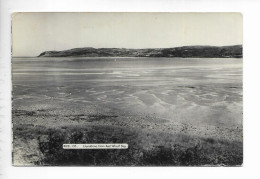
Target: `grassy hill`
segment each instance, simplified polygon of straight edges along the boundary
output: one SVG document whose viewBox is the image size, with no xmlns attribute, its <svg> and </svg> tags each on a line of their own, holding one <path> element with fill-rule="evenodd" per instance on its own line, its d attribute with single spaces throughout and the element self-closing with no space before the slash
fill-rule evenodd
<svg viewBox="0 0 260 179">
<path fill-rule="evenodd" d="M 40 54 L 38 57 L 171 57 L 194 58 L 242 58 L 242 45 L 237 45 L 233 46 L 223 46 L 219 47 L 215 46 L 187 46 L 171 48 L 160 48 L 138 49 L 114 48 L 93 48 L 89 47 L 85 48 L 76 48 L 68 50 L 60 51 L 46 51 Z"/>
</svg>

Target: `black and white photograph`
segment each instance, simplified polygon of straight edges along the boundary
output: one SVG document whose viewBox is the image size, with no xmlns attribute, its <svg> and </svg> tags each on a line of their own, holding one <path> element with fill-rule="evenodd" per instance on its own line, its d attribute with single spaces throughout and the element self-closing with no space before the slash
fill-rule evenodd
<svg viewBox="0 0 260 179">
<path fill-rule="evenodd" d="M 177 13 L 157 12 L 14 12 L 11 17 L 12 57 L 11 61 L 12 91 L 12 166 L 190 166 L 239 167 L 243 165 L 243 15 L 238 12 L 181 12 Z"/>
</svg>

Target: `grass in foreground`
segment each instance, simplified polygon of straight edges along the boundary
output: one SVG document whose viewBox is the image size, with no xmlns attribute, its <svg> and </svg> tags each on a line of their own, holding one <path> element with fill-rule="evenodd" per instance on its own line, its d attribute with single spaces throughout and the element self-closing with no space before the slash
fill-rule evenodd
<svg viewBox="0 0 260 179">
<path fill-rule="evenodd" d="M 202 138 L 183 135 L 177 135 L 161 132 L 147 131 L 111 126 L 71 126 L 59 128 L 46 128 L 42 126 L 35 127 L 31 125 L 20 125 L 13 128 L 15 140 L 20 137 L 24 140 L 31 140 L 36 139 L 38 148 L 33 150 L 39 150 L 44 155 L 35 162 L 35 165 L 55 165 L 68 166 L 72 165 L 99 166 L 192 166 L 217 165 L 234 166 L 241 165 L 243 161 L 243 152 L 242 143 L 234 141 L 232 142 L 220 140 L 216 140 L 212 138 Z M 128 143 L 129 148 L 124 150 L 120 149 L 84 150 L 64 150 L 61 146 L 65 143 Z"/>
</svg>

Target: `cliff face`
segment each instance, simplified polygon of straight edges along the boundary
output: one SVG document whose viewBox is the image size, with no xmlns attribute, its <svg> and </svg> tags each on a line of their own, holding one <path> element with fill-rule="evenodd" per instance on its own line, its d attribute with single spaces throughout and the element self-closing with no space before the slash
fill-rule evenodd
<svg viewBox="0 0 260 179">
<path fill-rule="evenodd" d="M 165 48 L 143 49 L 136 49 L 114 48 L 97 48 L 99 49 L 91 48 L 77 48 L 68 50 L 60 51 L 47 51 L 42 53 L 37 57 L 171 57 L 194 58 L 242 58 L 243 54 L 242 53 L 242 45 L 237 45 L 235 46 L 224 46 L 220 47 L 212 46 L 188 46 L 172 48 Z"/>
</svg>

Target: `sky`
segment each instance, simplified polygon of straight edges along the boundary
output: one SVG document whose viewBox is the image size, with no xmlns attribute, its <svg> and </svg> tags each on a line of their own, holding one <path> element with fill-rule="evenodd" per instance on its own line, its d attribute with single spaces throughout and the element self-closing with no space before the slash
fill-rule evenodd
<svg viewBox="0 0 260 179">
<path fill-rule="evenodd" d="M 36 56 L 45 51 L 56 50 L 65 50 L 73 48 L 87 47 L 102 48 L 167 48 L 180 46 L 199 45 L 204 45 L 221 46 L 242 44 L 243 37 L 242 16 L 240 13 L 50 13 L 16 13 L 12 14 L 12 56 Z"/>
</svg>

